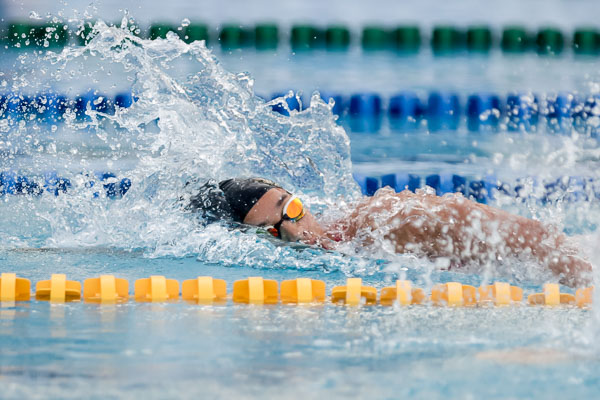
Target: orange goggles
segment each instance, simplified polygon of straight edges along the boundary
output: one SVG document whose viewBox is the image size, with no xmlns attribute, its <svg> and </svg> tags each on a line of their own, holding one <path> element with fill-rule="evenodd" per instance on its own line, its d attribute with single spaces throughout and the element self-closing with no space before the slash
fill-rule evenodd
<svg viewBox="0 0 600 400">
<path fill-rule="evenodd" d="M 283 208 L 282 217 L 280 221 L 273 226 L 273 228 L 269 228 L 268 230 L 273 236 L 280 237 L 280 227 L 284 220 L 295 222 L 299 221 L 305 214 L 302 201 L 296 196 L 292 196 L 286 203 Z"/>
</svg>

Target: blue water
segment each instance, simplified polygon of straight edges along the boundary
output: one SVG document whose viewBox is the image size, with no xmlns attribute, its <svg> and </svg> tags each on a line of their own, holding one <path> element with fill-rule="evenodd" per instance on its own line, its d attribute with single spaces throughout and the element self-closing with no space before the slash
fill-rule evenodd
<svg viewBox="0 0 600 400">
<path fill-rule="evenodd" d="M 150 304 L 130 303 L 108 306 L 75 303 L 57 305 L 36 301 L 0 309 L 1 372 L 4 381 L 3 398 L 49 398 L 101 397 L 124 398 L 143 396 L 150 398 L 211 396 L 217 398 L 279 397 L 284 392 L 286 398 L 341 396 L 384 398 L 413 397 L 421 398 L 506 397 L 541 398 L 559 396 L 567 398 L 592 396 L 598 389 L 598 359 L 589 349 L 591 337 L 586 337 L 585 330 L 590 321 L 590 311 L 575 309 L 514 308 L 452 309 L 426 306 L 409 308 L 363 307 L 356 309 L 326 304 L 322 306 L 249 306 L 245 305 L 201 306 L 180 302 L 172 304 Z M 2 271 L 18 268 L 20 274 L 34 280 L 42 279 L 59 264 L 72 280 L 108 272 L 132 280 L 151 274 L 162 274 L 181 280 L 204 274 L 227 279 L 228 283 L 254 274 L 278 280 L 299 276 L 324 279 L 330 287 L 343 282 L 344 274 L 319 271 L 260 270 L 235 266 L 208 265 L 191 258 L 144 259 L 133 253 L 60 250 L 19 253 L 3 252 Z M 381 287 L 385 280 L 381 274 L 363 277 L 365 283 Z"/>
<path fill-rule="evenodd" d="M 129 48 L 123 63 L 109 45 L 95 44 L 96 57 L 66 52 L 68 62 L 29 55 L 16 61 L 15 52 L 3 59 L 12 81 L 33 69 L 47 68 L 47 75 L 36 75 L 20 89 L 34 93 L 52 87 L 73 95 L 94 86 L 111 95 L 133 86 L 142 101 L 114 122 L 100 115 L 97 123 L 70 122 L 53 128 L 30 122 L 3 131 L 1 168 L 36 173 L 52 168 L 73 180 L 73 190 L 65 195 L 36 197 L 4 196 L 0 205 L 0 272 L 14 272 L 35 282 L 60 272 L 77 281 L 107 273 L 133 281 L 156 274 L 183 281 L 203 274 L 227 280 L 229 293 L 235 280 L 253 276 L 280 280 L 304 277 L 325 280 L 328 290 L 355 275 L 379 289 L 402 277 L 427 290 L 435 283 L 453 281 L 477 285 L 497 279 L 517 284 L 532 294 L 553 277 L 522 265 L 508 265 L 505 271 L 443 272 L 425 260 L 387 254 L 383 251 L 334 253 L 286 247 L 253 231 L 232 233 L 219 226 L 201 227 L 177 206 L 185 183 L 195 177 L 223 178 L 238 173 L 268 174 L 299 193 L 326 217 L 341 196 L 348 200 L 359 195 L 351 173 L 458 173 L 471 176 L 494 174 L 510 181 L 525 176 L 551 178 L 578 174 L 597 177 L 598 150 L 594 139 L 572 135 L 554 135 L 542 128 L 535 133 L 469 133 L 464 129 L 431 133 L 424 130 L 397 133 L 385 125 L 375 133 L 343 131 L 324 104 L 288 119 L 274 114 L 255 95 L 286 89 L 344 90 L 345 95 L 369 89 L 388 95 L 400 89 L 451 89 L 463 94 L 489 89 L 503 94 L 516 89 L 555 92 L 561 90 L 588 92 L 595 86 L 595 63 L 584 60 L 493 57 L 479 60 L 468 57 L 436 60 L 426 53 L 410 60 L 386 56 L 375 61 L 356 54 L 296 58 L 282 53 L 270 56 L 256 53 L 218 54 L 224 70 L 204 51 L 158 41 Z M 398 307 L 289 306 L 197 305 L 187 303 L 96 305 L 77 303 L 57 305 L 34 301 L 0 308 L 0 381 L 2 398 L 195 398 L 324 398 L 594 398 L 600 388 L 597 336 L 599 322 L 593 309 L 527 307 L 455 309 L 428 306 Z M 559 225 L 576 234 L 594 257 L 599 204 L 592 202 L 547 204 L 501 198 L 493 205 Z M 132 178 L 132 190 L 122 199 L 106 199 L 85 185 L 98 170 Z M 244 75 L 229 75 L 226 71 L 250 71 L 254 84 Z M 115 39 L 115 32 L 106 31 L 106 44 Z M 585 20 L 585 13 L 578 13 L 575 22 Z M 226 139 L 237 134 L 234 144 Z"/>
</svg>

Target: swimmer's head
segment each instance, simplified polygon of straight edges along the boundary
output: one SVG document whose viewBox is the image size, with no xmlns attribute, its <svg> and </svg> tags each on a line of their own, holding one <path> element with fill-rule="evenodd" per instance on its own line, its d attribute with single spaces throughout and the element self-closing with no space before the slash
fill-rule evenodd
<svg viewBox="0 0 600 400">
<path fill-rule="evenodd" d="M 229 179 L 222 181 L 217 184 L 214 180 L 210 180 L 201 187 L 198 194 L 194 196 L 190 199 L 190 208 L 196 211 L 200 211 L 207 220 L 211 221 L 222 220 L 226 220 L 243 223 L 246 216 L 259 199 L 270 190 L 281 187 L 269 180 L 258 178 L 249 178 L 247 179 Z"/>
<path fill-rule="evenodd" d="M 301 201 L 272 181 L 260 178 L 249 178 L 245 179 L 235 178 L 219 182 L 209 181 L 200 189 L 200 193 L 190 199 L 190 208 L 202 212 L 204 217 L 209 221 L 224 220 L 264 227 L 277 236 L 284 240 L 293 241 L 300 241 L 310 244 L 318 243 L 324 231 Z"/>
</svg>

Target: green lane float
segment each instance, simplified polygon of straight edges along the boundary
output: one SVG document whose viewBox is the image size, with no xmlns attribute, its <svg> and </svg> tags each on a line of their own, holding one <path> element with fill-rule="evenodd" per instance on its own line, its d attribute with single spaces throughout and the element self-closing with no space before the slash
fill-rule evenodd
<svg viewBox="0 0 600 400">
<path fill-rule="evenodd" d="M 524 53 L 529 49 L 530 45 L 530 40 L 529 35 L 526 29 L 522 27 L 516 26 L 510 26 L 512 27 L 507 27 L 503 30 L 501 42 L 501 47 L 504 52 L 511 53 Z"/>
<path fill-rule="evenodd" d="M 75 301 L 79 301 L 81 297 L 81 283 L 77 281 L 73 281 L 67 280 L 65 274 L 52 274 L 50 280 L 40 281 L 36 283 L 36 299 L 42 301 L 49 301 L 53 303 L 62 303 Z"/>
<path fill-rule="evenodd" d="M 467 29 L 466 38 L 467 49 L 472 52 L 486 53 L 490 51 L 493 45 L 493 37 L 492 32 L 490 28 L 486 26 L 472 26 Z"/>
<path fill-rule="evenodd" d="M 325 31 L 325 41 L 327 50 L 347 50 L 350 44 L 350 32 L 348 28 L 344 26 L 329 26 Z"/>
<path fill-rule="evenodd" d="M 9 25 L 7 35 L 8 46 L 15 48 L 49 48 L 64 47 L 67 43 L 69 39 L 68 30 L 68 26 L 63 24 L 40 24 L 18 23 L 13 23 Z"/>
<path fill-rule="evenodd" d="M 564 46 L 564 38 L 562 32 L 559 30 L 554 28 L 548 27 L 539 30 L 536 39 L 537 53 L 544 55 L 556 55 L 560 54 L 563 50 Z"/>
<path fill-rule="evenodd" d="M 167 33 L 172 32 L 176 34 L 180 34 L 177 28 L 171 25 L 162 23 L 163 24 L 151 24 L 149 32 L 149 38 L 152 40 L 159 38 L 166 39 Z"/>
<path fill-rule="evenodd" d="M 57 48 L 61 48 L 67 45 L 69 38 L 69 33 L 68 26 L 64 24 L 51 24 L 49 25 L 45 25 L 42 29 L 40 40 L 40 44 L 42 47 Z"/>
<path fill-rule="evenodd" d="M 290 37 L 290 43 L 292 50 L 297 51 L 313 50 L 321 46 L 323 41 L 322 34 L 321 30 L 311 25 L 296 25 L 292 27 Z"/>
<path fill-rule="evenodd" d="M 326 286 L 324 281 L 306 278 L 299 278 L 291 280 L 282 281 L 280 290 L 282 303 L 303 303 L 324 302 L 326 297 L 325 291 Z"/>
<path fill-rule="evenodd" d="M 385 306 L 397 305 L 402 307 L 429 304 L 437 306 L 462 307 L 516 306 L 523 305 L 523 289 L 504 282 L 497 282 L 478 287 L 452 282 L 434 285 L 428 296 L 422 288 L 413 287 L 411 281 L 397 280 L 393 286 L 381 288 L 379 295 L 376 287 L 364 286 L 361 278 L 347 278 L 345 285 L 332 288 L 329 298 L 331 303 L 352 306 L 379 304 Z M 203 275 L 193 279 L 184 280 L 181 286 L 181 299 L 199 304 L 221 304 L 231 300 L 235 303 L 256 304 L 317 304 L 327 301 L 325 281 L 307 278 L 300 278 L 281 281 L 280 288 L 277 281 L 260 277 L 251 277 L 233 282 L 232 294 L 228 295 L 226 281 Z M 106 304 L 125 302 L 131 298 L 138 302 L 159 302 L 176 301 L 180 299 L 180 288 L 179 281 L 158 275 L 136 280 L 133 295 L 129 295 L 129 284 L 127 280 L 109 275 L 85 279 L 82 287 L 80 282 L 67 280 L 65 274 L 52 274 L 51 279 L 37 282 L 35 289 L 36 300 L 58 303 L 78 301 Z M 586 308 L 592 305 L 594 286 L 577 289 L 575 294 L 561 293 L 557 283 L 548 283 L 543 286 L 543 292 L 530 294 L 526 303 L 532 306 L 574 306 Z M 31 296 L 31 284 L 29 280 L 7 272 L 0 274 L 0 302 L 30 301 Z"/>
<path fill-rule="evenodd" d="M 255 27 L 254 35 L 255 37 L 255 45 L 258 50 L 273 50 L 277 48 L 279 41 L 279 32 L 278 28 L 276 24 L 260 24 Z"/>
<path fill-rule="evenodd" d="M 130 18 L 129 20 L 128 18 L 126 25 L 124 29 L 128 31 L 133 35 L 138 37 L 142 37 L 144 33 L 139 25 L 136 21 Z M 110 25 L 109 23 L 109 25 L 121 29 L 122 25 L 122 21 L 118 21 Z"/>
<path fill-rule="evenodd" d="M 360 305 L 363 300 L 365 305 L 375 305 L 377 302 L 377 292 L 376 288 L 368 286 L 362 286 L 362 278 L 348 278 L 345 286 L 338 286 L 333 288 L 331 294 L 331 299 L 332 303 L 341 303 L 354 306 Z"/>
<path fill-rule="evenodd" d="M 455 53 L 463 49 L 463 32 L 457 28 L 452 26 L 437 26 L 433 29 L 431 41 L 432 51 L 436 54 L 445 55 Z"/>
<path fill-rule="evenodd" d="M 94 22 L 84 22 L 82 26 L 78 27 L 75 31 L 75 37 L 77 42 L 80 46 L 84 46 L 88 44 L 91 39 L 92 41 L 93 35 L 93 30 Z"/>
<path fill-rule="evenodd" d="M 216 279 L 206 276 L 202 276 L 195 279 L 185 280 L 182 284 L 182 298 L 187 301 L 197 302 L 203 304 L 209 304 L 220 301 L 225 301 L 227 297 L 226 286 L 226 282 L 221 279 Z"/>
<path fill-rule="evenodd" d="M 152 276 L 149 278 L 145 278 L 136 280 L 134 286 L 134 297 L 137 302 L 162 302 L 170 300 L 177 300 L 179 297 L 179 281 L 172 279 L 167 279 L 163 276 Z"/>
<path fill-rule="evenodd" d="M 597 55 L 600 51 L 600 33 L 597 29 L 593 28 L 580 28 L 575 31 L 573 38 L 573 50 L 576 54 L 589 55 Z"/>
<path fill-rule="evenodd" d="M 120 278 L 116 278 L 112 275 L 103 275 L 97 278 L 89 278 L 84 280 L 83 291 L 83 297 L 85 302 L 110 303 L 123 302 L 128 300 L 129 296 L 129 284 L 127 280 Z"/>
<path fill-rule="evenodd" d="M 184 28 L 182 37 L 185 42 L 189 44 L 195 41 L 199 41 L 204 40 L 206 45 L 210 44 L 209 43 L 209 33 L 208 26 L 204 24 L 196 24 L 192 23 Z"/>
<path fill-rule="evenodd" d="M 15 273 L 2 273 L 0 276 L 0 302 L 30 301 L 31 284 L 28 279 L 17 277 Z"/>
<path fill-rule="evenodd" d="M 24 23 L 13 23 L 9 25 L 7 33 L 7 40 L 10 47 L 19 48 L 23 48 L 33 46 L 31 39 L 35 36 L 35 29 L 32 25 Z"/>
<path fill-rule="evenodd" d="M 219 36 L 220 45 L 223 50 L 229 50 L 238 49 L 242 48 L 247 47 L 253 43 L 253 32 L 239 25 L 232 25 L 224 25 L 221 29 Z"/>
<path fill-rule="evenodd" d="M 233 302 L 237 303 L 258 304 L 275 304 L 279 302 L 278 287 L 278 283 L 274 280 L 264 279 L 261 277 L 250 277 L 247 279 L 235 281 L 233 287 Z"/>
<path fill-rule="evenodd" d="M 393 46 L 394 50 L 401 53 L 414 53 L 418 52 L 421 46 L 421 35 L 420 30 L 418 26 L 400 26 L 391 31 L 391 39 Z"/>
<path fill-rule="evenodd" d="M 385 29 L 375 26 L 367 26 L 363 28 L 362 34 L 361 43 L 363 50 L 372 51 L 380 50 L 384 50 L 388 48 L 390 39 L 390 33 Z"/>
</svg>

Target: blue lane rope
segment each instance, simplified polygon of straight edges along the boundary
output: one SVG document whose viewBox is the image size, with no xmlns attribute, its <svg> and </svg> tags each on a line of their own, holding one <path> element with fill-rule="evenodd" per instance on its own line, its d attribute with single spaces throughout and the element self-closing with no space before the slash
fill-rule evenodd
<svg viewBox="0 0 600 400">
<path fill-rule="evenodd" d="M 544 118 L 548 127 L 555 131 L 568 131 L 573 127 L 586 131 L 595 136 L 599 129 L 593 124 L 588 124 L 588 120 L 600 118 L 600 94 L 586 96 L 567 93 L 561 93 L 542 96 L 526 92 L 509 94 L 505 96 L 487 92 L 479 92 L 468 95 L 465 100 L 456 92 L 435 90 L 423 98 L 413 91 L 403 91 L 388 97 L 375 93 L 357 93 L 349 95 L 324 91 L 321 95 L 324 101 L 335 100 L 334 113 L 349 121 L 352 129 L 370 131 L 379 129 L 382 117 L 386 115 L 392 128 L 399 129 L 417 128 L 425 120 L 427 128 L 432 131 L 445 130 L 456 130 L 465 119 L 469 131 L 495 131 L 504 123 L 507 131 L 533 131 Z M 14 94 L 0 95 L 0 118 L 12 121 L 36 121 L 54 124 L 64 121 L 66 112 L 73 112 L 77 120 L 88 120 L 87 109 L 113 115 L 116 107 L 125 108 L 131 107 L 136 100 L 129 92 L 118 93 L 113 99 L 91 90 L 73 99 L 54 93 L 44 93 L 33 96 Z M 306 98 L 293 96 L 285 98 L 289 110 L 300 110 L 302 106 L 309 104 Z M 273 110 L 284 115 L 289 115 L 288 110 L 280 103 L 272 106 Z M 283 96 L 285 92 L 277 92 L 269 98 L 274 99 Z"/>
<path fill-rule="evenodd" d="M 440 196 L 447 193 L 460 193 L 469 198 L 481 203 L 487 203 L 495 200 L 500 196 L 507 196 L 522 200 L 529 199 L 537 200 L 543 203 L 550 203 L 558 201 L 568 202 L 593 201 L 600 201 L 600 180 L 596 178 L 576 176 L 564 176 L 556 179 L 544 181 L 535 177 L 526 177 L 517 179 L 513 184 L 501 181 L 493 176 L 487 176 L 483 178 L 472 178 L 456 174 L 432 174 L 424 176 L 404 173 L 398 173 L 379 176 L 370 176 L 359 174 L 354 174 L 354 178 L 359 185 L 364 195 L 371 196 L 380 188 L 388 186 L 398 192 L 405 190 L 415 191 L 426 186 L 430 187 Z"/>
<path fill-rule="evenodd" d="M 73 186 L 70 179 L 58 176 L 57 172 L 53 171 L 49 171 L 40 176 L 28 176 L 20 175 L 13 171 L 4 171 L 0 173 L 0 196 L 11 195 L 23 195 L 40 196 L 45 192 L 57 196 L 63 193 L 67 193 Z M 124 178 L 118 179 L 115 174 L 107 172 L 98 172 L 86 182 L 86 187 L 99 189 L 93 191 L 93 197 L 100 197 L 101 193 L 109 198 L 121 198 L 130 188 L 133 182 L 128 178 Z"/>
<path fill-rule="evenodd" d="M 495 200 L 500 196 L 507 196 L 519 199 L 535 199 L 544 203 L 561 202 L 600 201 L 600 179 L 580 176 L 565 176 L 555 179 L 543 181 L 535 177 L 519 178 L 513 183 L 504 182 L 491 175 L 483 178 L 474 178 L 452 173 L 423 175 L 404 173 L 396 173 L 377 176 L 370 176 L 359 174 L 353 175 L 364 195 L 371 196 L 380 188 L 388 186 L 398 192 L 405 190 L 415 191 L 428 185 L 438 195 L 449 193 L 459 193 L 480 203 L 487 203 Z M 0 175 L 0 196 L 11 195 L 22 195 L 39 196 L 46 193 L 56 196 L 66 193 L 73 188 L 70 178 L 61 177 L 54 171 L 47 172 L 40 176 L 25 176 L 12 171 L 2 171 Z M 118 178 L 115 174 L 108 172 L 98 172 L 86 182 L 86 188 L 93 188 L 93 197 L 103 196 L 113 199 L 122 198 L 132 186 L 131 178 Z"/>
</svg>

